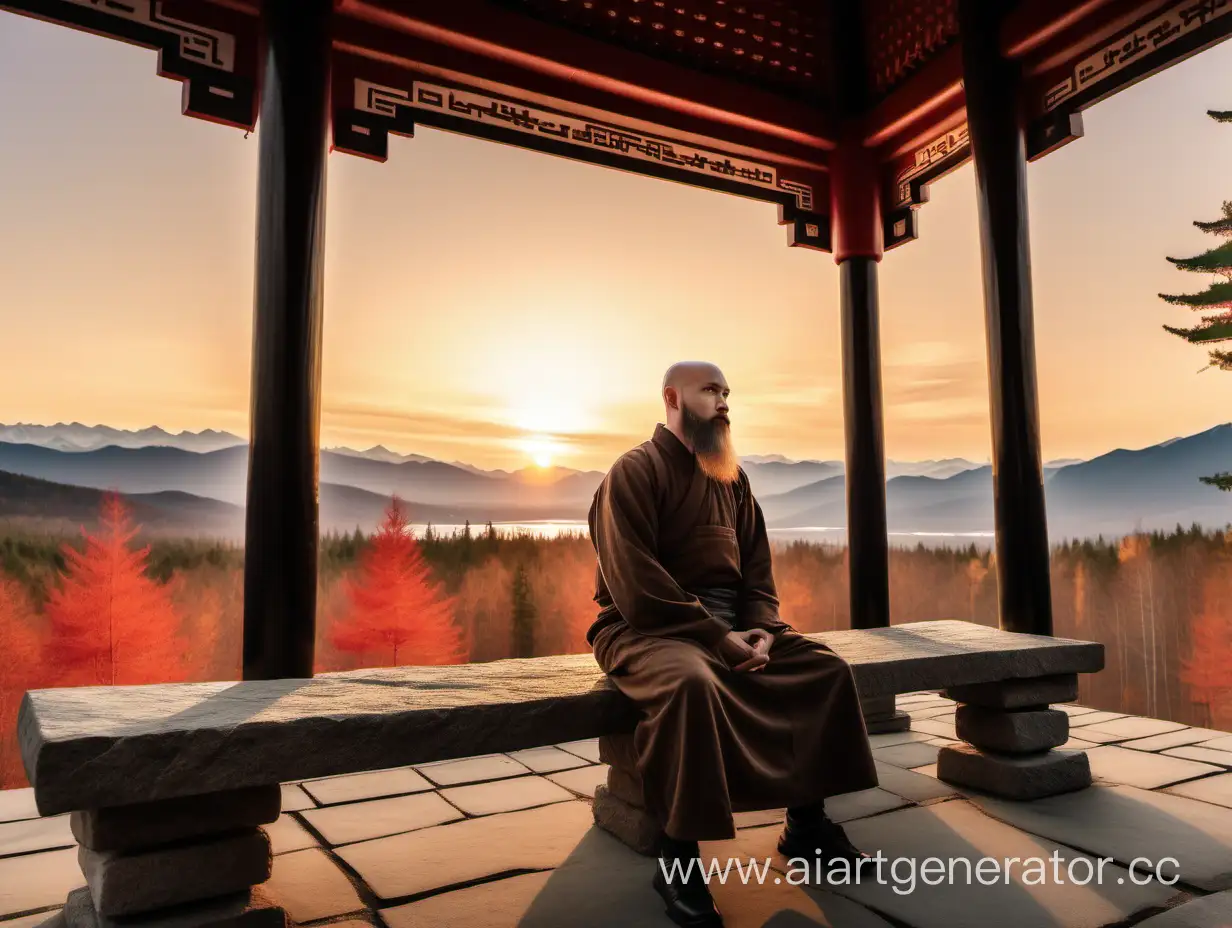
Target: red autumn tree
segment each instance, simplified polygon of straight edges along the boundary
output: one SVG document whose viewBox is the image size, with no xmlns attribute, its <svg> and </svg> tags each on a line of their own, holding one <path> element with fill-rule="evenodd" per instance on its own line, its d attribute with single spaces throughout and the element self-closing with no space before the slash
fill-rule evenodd
<svg viewBox="0 0 1232 928">
<path fill-rule="evenodd" d="M 361 556 L 358 575 L 343 578 L 345 607 L 344 617 L 332 629 L 331 642 L 336 649 L 362 655 L 385 666 L 462 663 L 464 650 L 461 634 L 453 623 L 454 602 L 438 587 L 409 528 L 399 499 L 395 494 L 381 526 Z"/>
<path fill-rule="evenodd" d="M 23 694 L 27 689 L 51 683 L 38 678 L 40 642 L 34 626 L 34 611 L 24 589 L 19 583 L 0 575 L 0 691 L 0 789 L 18 788 L 27 784 L 17 745 L 16 730 L 17 713 Z"/>
<path fill-rule="evenodd" d="M 84 552 L 66 544 L 63 548 L 68 570 L 50 594 L 45 611 L 50 627 L 50 657 L 64 672 L 60 685 L 105 685 L 167 682 L 181 679 L 185 642 L 179 637 L 179 621 L 169 591 L 144 573 L 150 547 L 134 549 L 130 545 L 138 530 L 131 522 L 128 509 L 117 494 L 106 494 L 103 502 L 98 536 L 82 531 L 86 542 Z"/>
<path fill-rule="evenodd" d="M 1191 630 L 1192 649 L 1190 658 L 1182 660 L 1181 680 L 1189 686 L 1194 701 L 1207 705 L 1209 715 L 1208 724 L 1216 727 L 1232 719 L 1231 713 L 1225 720 L 1225 714 L 1232 712 L 1232 616 L 1216 610 L 1208 610 L 1194 621 Z"/>
</svg>

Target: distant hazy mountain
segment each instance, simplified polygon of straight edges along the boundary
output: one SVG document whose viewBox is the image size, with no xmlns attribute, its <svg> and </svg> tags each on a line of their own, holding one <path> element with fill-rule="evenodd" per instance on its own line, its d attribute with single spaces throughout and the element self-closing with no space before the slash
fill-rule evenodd
<svg viewBox="0 0 1232 928">
<path fill-rule="evenodd" d="M 412 454 L 402 454 L 390 450 L 379 444 L 363 451 L 358 451 L 344 446 L 321 449 L 330 452 L 353 457 L 357 457 L 391 463 L 404 463 L 409 461 L 420 462 L 428 462 L 434 459 L 422 455 Z"/>
<path fill-rule="evenodd" d="M 139 430 L 121 430 L 102 425 L 88 426 L 75 422 L 48 426 L 20 423 L 13 425 L 0 424 L 0 442 L 19 444 L 30 444 L 67 452 L 88 451 L 110 446 L 133 448 L 164 446 L 199 452 L 208 452 L 244 444 L 245 440 L 230 433 L 207 429 L 196 433 L 184 431 L 174 435 L 156 426 Z"/>
<path fill-rule="evenodd" d="M 1224 424 L 1198 434 L 1139 450 L 1120 449 L 1087 461 L 1045 469 L 1045 494 L 1049 532 L 1052 540 L 1102 535 L 1115 537 L 1136 530 L 1168 530 L 1196 522 L 1211 528 L 1232 524 L 1232 495 L 1199 482 L 1197 477 L 1232 468 L 1232 424 Z M 887 481 L 887 517 L 891 532 L 954 532 L 993 531 L 994 522 L 991 466 L 982 466 L 942 479 L 920 476 L 898 477 Z M 782 494 L 759 499 L 770 525 L 779 529 L 812 526 L 840 527 L 846 524 L 844 480 L 840 475 Z"/>
</svg>

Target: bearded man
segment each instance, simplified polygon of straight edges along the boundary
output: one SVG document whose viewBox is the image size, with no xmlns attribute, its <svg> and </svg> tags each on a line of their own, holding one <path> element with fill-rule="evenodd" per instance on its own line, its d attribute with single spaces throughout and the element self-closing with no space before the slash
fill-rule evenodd
<svg viewBox="0 0 1232 928">
<path fill-rule="evenodd" d="M 664 837 L 654 884 L 675 923 L 687 926 L 719 926 L 723 922 L 703 879 L 669 880 L 664 872 L 681 874 L 699 854 L 698 841 L 734 837 L 733 812 L 786 807 L 788 813 L 778 849 L 790 859 L 843 858 L 849 867 L 864 856 L 825 814 L 824 798 L 876 786 L 878 781 L 851 667 L 830 648 L 798 633 L 780 618 L 765 520 L 731 442 L 727 382 L 716 365 L 685 361 L 669 368 L 662 385 L 666 424 L 658 423 L 651 439 L 620 456 L 596 491 L 589 514 L 590 535 L 598 560 L 595 600 L 601 608 L 586 637 L 601 668 L 644 713 L 633 739 L 648 811 L 657 817 Z"/>
</svg>

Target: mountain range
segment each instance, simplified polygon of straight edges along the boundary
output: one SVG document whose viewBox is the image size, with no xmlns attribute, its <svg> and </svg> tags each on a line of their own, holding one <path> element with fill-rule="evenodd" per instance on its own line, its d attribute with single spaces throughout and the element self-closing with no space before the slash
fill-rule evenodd
<svg viewBox="0 0 1232 928">
<path fill-rule="evenodd" d="M 248 446 L 241 438 L 221 431 L 171 434 L 157 427 L 133 432 L 76 424 L 0 426 L 0 519 L 84 522 L 105 488 L 125 493 L 151 530 L 242 537 Z M 492 471 L 377 447 L 361 451 L 345 448 L 324 449 L 320 456 L 321 523 L 324 530 L 372 529 L 396 492 L 406 502 L 410 521 L 442 524 L 583 519 L 603 472 L 557 468 Z M 1088 460 L 1049 461 L 1044 470 L 1050 537 L 1117 536 L 1138 529 L 1169 529 L 1180 523 L 1221 527 L 1232 522 L 1232 495 L 1198 482 L 1198 476 L 1232 468 L 1232 423 L 1137 450 L 1119 449 Z M 959 459 L 887 463 L 887 511 L 891 532 L 981 532 L 993 528 L 992 470 L 990 465 Z M 792 460 L 778 455 L 748 456 L 742 460 L 770 528 L 839 527 L 846 525 L 844 469 L 840 461 Z"/>
</svg>

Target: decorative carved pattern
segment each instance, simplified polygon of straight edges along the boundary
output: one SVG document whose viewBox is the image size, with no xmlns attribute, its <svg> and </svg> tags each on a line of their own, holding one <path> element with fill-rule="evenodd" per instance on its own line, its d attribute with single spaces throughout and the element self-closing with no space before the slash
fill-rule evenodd
<svg viewBox="0 0 1232 928">
<path fill-rule="evenodd" d="M 160 50 L 159 74 L 182 80 L 185 86 L 183 113 L 250 130 L 255 122 L 255 81 L 238 72 L 240 61 L 236 34 L 167 15 L 162 0 L 3 0 L 0 6 L 72 27 Z M 245 62 L 249 67 L 242 69 L 251 75 L 255 70 L 255 62 Z"/>
<path fill-rule="evenodd" d="M 333 149 L 380 160 L 387 158 L 388 133 L 413 136 L 416 124 L 420 123 L 638 173 L 778 203 L 780 224 L 789 226 L 789 244 L 829 250 L 829 217 L 813 211 L 817 197 L 813 186 L 781 176 L 778 165 L 754 161 L 647 132 L 635 131 L 577 114 L 567 113 L 469 88 L 445 86 L 435 82 L 407 79 L 407 90 L 354 77 L 349 109 L 335 101 Z"/>
<path fill-rule="evenodd" d="M 885 96 L 923 63 L 935 57 L 958 37 L 957 0 L 865 0 L 865 29 L 870 69 L 871 86 L 877 94 Z"/>
<path fill-rule="evenodd" d="M 1117 76 L 1131 68 L 1134 61 L 1166 46 L 1179 45 L 1188 36 L 1201 32 L 1211 22 L 1232 15 L 1232 0 L 1181 0 L 1167 5 L 1159 12 L 1104 46 L 1078 60 L 1062 80 L 1048 88 L 1044 96 L 1043 109 L 1047 112 L 1096 85 L 1118 85 L 1127 82 L 1124 78 L 1117 80 Z"/>
<path fill-rule="evenodd" d="M 1083 135 L 1081 111 L 1133 83 L 1227 37 L 1232 34 L 1232 0 L 1173 0 L 1160 5 L 1129 29 L 1047 77 L 1034 98 L 1036 118 L 1027 126 L 1027 157 L 1034 160 Z"/>
<path fill-rule="evenodd" d="M 970 142 L 967 125 L 965 123 L 940 135 L 912 154 L 910 164 L 899 169 L 895 175 L 895 197 L 892 204 L 894 208 L 921 204 L 927 201 L 927 183 L 936 179 L 965 162 L 970 154 Z"/>
<path fill-rule="evenodd" d="M 795 0 L 498 0 L 502 5 L 612 43 L 701 70 L 732 77 L 816 102 L 828 98 L 828 76 L 823 63 L 828 47 L 828 4 Z"/>
</svg>

